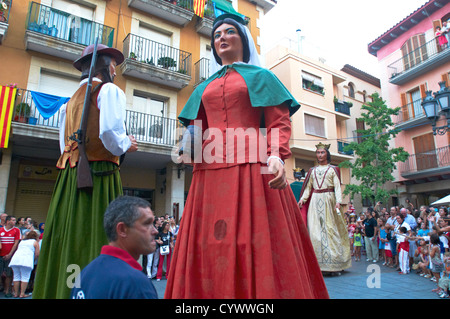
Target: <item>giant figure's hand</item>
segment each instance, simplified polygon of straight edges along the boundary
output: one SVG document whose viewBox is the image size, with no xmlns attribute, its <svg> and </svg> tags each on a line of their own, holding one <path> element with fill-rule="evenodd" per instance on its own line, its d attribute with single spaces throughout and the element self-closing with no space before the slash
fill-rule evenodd
<svg viewBox="0 0 450 319">
<path fill-rule="evenodd" d="M 275 175 L 275 178 L 270 181 L 269 182 L 269 186 L 273 189 L 277 189 L 281 190 L 287 187 L 288 184 L 286 179 L 284 166 L 283 165 L 277 158 L 274 158 L 270 159 L 268 168 L 269 172 Z"/>
</svg>

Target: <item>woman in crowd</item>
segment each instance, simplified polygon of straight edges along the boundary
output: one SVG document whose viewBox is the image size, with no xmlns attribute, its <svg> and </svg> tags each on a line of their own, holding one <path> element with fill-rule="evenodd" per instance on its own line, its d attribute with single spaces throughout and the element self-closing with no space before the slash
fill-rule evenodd
<svg viewBox="0 0 450 319">
<path fill-rule="evenodd" d="M 38 241 L 39 237 L 38 233 L 33 230 L 26 233 L 24 237 L 19 244 L 16 251 L 11 259 L 9 266 L 13 269 L 14 277 L 13 281 L 14 293 L 14 297 L 18 297 L 22 298 L 29 297 L 25 293 L 28 283 L 30 279 L 31 273 L 34 267 L 35 261 L 39 255 L 39 245 Z"/>
<path fill-rule="evenodd" d="M 173 250 L 173 235 L 170 231 L 170 226 L 169 222 L 164 222 L 159 233 L 156 238 L 156 242 L 160 245 L 160 253 L 157 273 L 156 277 L 157 281 L 160 281 L 162 277 L 164 260 L 166 260 L 166 279 L 169 273 L 170 267 L 171 258 Z"/>
</svg>

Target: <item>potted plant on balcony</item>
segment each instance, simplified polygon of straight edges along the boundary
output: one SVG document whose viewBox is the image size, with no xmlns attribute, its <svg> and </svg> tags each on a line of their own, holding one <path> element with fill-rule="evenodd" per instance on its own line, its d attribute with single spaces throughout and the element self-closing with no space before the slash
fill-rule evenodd
<svg viewBox="0 0 450 319">
<path fill-rule="evenodd" d="M 15 108 L 15 115 L 14 120 L 18 122 L 25 123 L 27 123 L 31 112 L 31 109 L 28 103 L 23 102 L 18 104 L 17 104 Z"/>
<path fill-rule="evenodd" d="M 130 52 L 129 57 L 130 59 L 135 60 L 137 59 L 137 55 L 133 52 Z"/>
<path fill-rule="evenodd" d="M 176 67 L 177 64 L 175 60 L 170 57 L 162 57 L 158 59 L 158 65 L 162 66 L 164 68 Z"/>
</svg>

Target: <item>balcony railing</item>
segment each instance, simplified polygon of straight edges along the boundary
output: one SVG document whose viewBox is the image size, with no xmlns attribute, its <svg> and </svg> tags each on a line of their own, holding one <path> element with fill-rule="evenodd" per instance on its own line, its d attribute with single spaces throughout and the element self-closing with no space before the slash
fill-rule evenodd
<svg viewBox="0 0 450 319">
<path fill-rule="evenodd" d="M 161 144 L 173 146 L 178 142 L 180 135 L 180 131 L 176 131 L 181 128 L 181 124 L 175 119 L 168 118 L 134 111 L 126 111 L 126 124 L 127 130 L 130 134 L 134 135 L 137 140 L 157 144 Z"/>
<path fill-rule="evenodd" d="M 114 35 L 114 28 L 88 20 L 60 10 L 37 3 L 31 1 L 26 22 L 27 30 L 33 31 L 59 39 L 83 45 L 89 45 L 94 43 L 96 37 L 99 36 L 99 42 L 112 48 Z"/>
<path fill-rule="evenodd" d="M 169 118 L 127 110 L 126 113 L 126 127 L 129 134 L 133 134 L 138 141 L 147 142 L 169 146 L 174 146 L 178 142 L 181 125 L 176 119 Z M 51 117 L 46 119 L 41 115 L 33 101 L 30 91 L 23 89 L 18 89 L 15 104 L 15 110 L 13 116 L 13 122 L 21 123 L 40 126 L 57 129 L 59 128 L 60 114 L 60 109 Z"/>
<path fill-rule="evenodd" d="M 415 70 L 415 72 L 419 71 L 421 66 L 427 67 L 426 63 L 432 63 L 435 59 L 440 61 L 440 58 L 445 58 L 450 52 L 448 48 L 443 50 L 439 45 L 437 38 L 435 38 L 407 54 L 403 56 L 399 59 L 388 66 L 388 76 L 391 83 L 396 83 L 400 84 L 401 79 L 406 72 Z"/>
<path fill-rule="evenodd" d="M 419 172 L 421 171 L 442 168 L 450 166 L 450 149 L 449 145 L 444 147 L 439 148 L 426 152 L 414 154 L 411 154 L 405 162 L 399 164 L 399 170 L 402 175 Z"/>
<path fill-rule="evenodd" d="M 124 41 L 124 53 L 129 58 L 142 63 L 146 63 L 152 66 L 158 66 L 182 74 L 191 75 L 191 53 L 166 45 L 132 34 L 129 34 Z"/>
<path fill-rule="evenodd" d="M 402 124 L 402 123 L 415 120 L 418 119 L 423 119 L 425 116 L 423 109 L 421 105 L 422 99 L 418 99 L 405 105 L 401 107 L 401 109 L 397 115 L 393 116 L 393 123 L 396 125 Z"/>
<path fill-rule="evenodd" d="M 124 48 L 125 62 L 120 66 L 124 75 L 131 76 L 180 89 L 188 85 L 191 78 L 191 73 L 192 55 L 191 53 L 132 34 L 128 34 L 124 41 Z"/>
<path fill-rule="evenodd" d="M 348 104 L 350 103 L 344 101 L 344 102 L 335 101 L 334 103 L 335 107 L 335 111 L 350 116 L 350 110 L 351 104 Z"/>
<path fill-rule="evenodd" d="M 175 24 L 180 26 L 184 26 L 191 21 L 194 16 L 193 4 L 193 0 L 128 0 L 128 6 L 132 7 Z"/>
<path fill-rule="evenodd" d="M 194 67 L 195 77 L 195 81 L 194 86 L 198 85 L 199 84 L 205 80 L 210 77 L 210 71 L 209 67 L 210 63 L 210 60 L 206 58 L 201 58 L 200 60 L 195 63 Z"/>
</svg>

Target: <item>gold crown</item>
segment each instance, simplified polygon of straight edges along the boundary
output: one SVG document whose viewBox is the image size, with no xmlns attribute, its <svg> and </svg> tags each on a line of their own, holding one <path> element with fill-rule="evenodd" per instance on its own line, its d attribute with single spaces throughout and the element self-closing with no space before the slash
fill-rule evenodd
<svg viewBox="0 0 450 319">
<path fill-rule="evenodd" d="M 300 168 L 296 168 L 292 170 L 294 170 L 294 172 L 300 172 L 303 170 Z"/>
<path fill-rule="evenodd" d="M 315 146 L 317 147 L 315 148 L 320 149 L 324 149 L 329 150 L 329 149 L 331 145 L 332 144 L 324 144 L 321 142 Z"/>
</svg>

